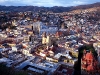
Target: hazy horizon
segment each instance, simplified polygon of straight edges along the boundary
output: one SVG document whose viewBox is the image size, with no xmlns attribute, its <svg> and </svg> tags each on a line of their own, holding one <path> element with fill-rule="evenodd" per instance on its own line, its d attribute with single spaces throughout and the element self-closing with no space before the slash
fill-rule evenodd
<svg viewBox="0 0 100 75">
<path fill-rule="evenodd" d="M 100 2 L 99 0 L 91 0 L 93 1 L 89 0 L 80 0 L 82 1 L 76 0 L 69 0 L 71 1 L 62 0 L 64 1 L 60 0 L 45 0 L 47 1 L 43 0 L 0 0 L 0 5 L 7 6 L 37 6 L 42 7 L 40 6 L 47 7 L 60 6 L 66 7 L 73 6 L 82 5 L 87 4 L 91 4 L 95 3 Z"/>
</svg>

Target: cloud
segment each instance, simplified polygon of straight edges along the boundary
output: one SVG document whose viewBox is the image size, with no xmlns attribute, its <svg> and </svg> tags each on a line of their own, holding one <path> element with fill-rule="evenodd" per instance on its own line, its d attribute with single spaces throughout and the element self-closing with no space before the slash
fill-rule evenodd
<svg viewBox="0 0 100 75">
<path fill-rule="evenodd" d="M 24 0 L 23 3 L 25 4 L 29 4 L 37 6 L 54 6 L 58 5 L 57 6 L 62 4 L 55 0 L 33 0 L 35 1 L 31 0 Z"/>
<path fill-rule="evenodd" d="M 16 2 L 21 0 L 15 0 L 17 1 L 13 0 L 0 0 L 0 3 L 11 2 Z"/>
<path fill-rule="evenodd" d="M 6 2 L 4 0 L 0 0 L 0 3 Z"/>
<path fill-rule="evenodd" d="M 4 5 L 9 6 L 14 5 L 12 6 L 24 5 L 22 1 L 21 3 L 21 0 L 15 0 L 17 1 L 13 0 L 0 0 L 0 5 Z"/>
<path fill-rule="evenodd" d="M 86 2 L 84 1 L 73 1 L 73 4 L 76 5 L 86 4 Z"/>
</svg>

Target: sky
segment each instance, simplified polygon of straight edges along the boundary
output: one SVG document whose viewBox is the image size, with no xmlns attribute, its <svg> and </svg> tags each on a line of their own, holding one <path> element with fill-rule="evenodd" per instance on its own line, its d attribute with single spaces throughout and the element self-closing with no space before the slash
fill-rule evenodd
<svg viewBox="0 0 100 75">
<path fill-rule="evenodd" d="M 100 0 L 0 0 L 0 5 L 11 6 L 30 6 L 28 5 L 37 6 L 42 6 L 47 7 L 60 6 L 68 7 L 69 6 L 75 6 L 79 5 L 90 4 L 98 2 L 100 2 Z"/>
</svg>

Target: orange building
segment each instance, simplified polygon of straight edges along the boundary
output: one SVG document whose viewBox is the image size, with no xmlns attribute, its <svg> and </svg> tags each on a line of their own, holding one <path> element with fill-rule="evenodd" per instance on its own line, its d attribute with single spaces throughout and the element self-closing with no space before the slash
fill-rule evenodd
<svg viewBox="0 0 100 75">
<path fill-rule="evenodd" d="M 87 52 L 84 50 L 83 55 L 81 62 L 81 69 L 85 69 L 84 70 L 89 72 L 87 73 L 94 73 L 98 71 L 99 70 L 98 66 L 98 62 L 95 58 L 92 52 L 91 51 Z"/>
</svg>

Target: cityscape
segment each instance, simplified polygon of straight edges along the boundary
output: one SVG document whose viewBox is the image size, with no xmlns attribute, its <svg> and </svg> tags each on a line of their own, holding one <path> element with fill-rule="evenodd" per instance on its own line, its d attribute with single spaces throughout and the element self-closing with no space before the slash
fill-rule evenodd
<svg viewBox="0 0 100 75">
<path fill-rule="evenodd" d="M 67 7 L 55 6 L 55 7 L 25 6 L 0 6 L 0 75 L 100 75 L 100 2 L 96 2 L 98 3 L 91 4 Z M 4 0 L 7 1 L 9 0 Z"/>
</svg>

